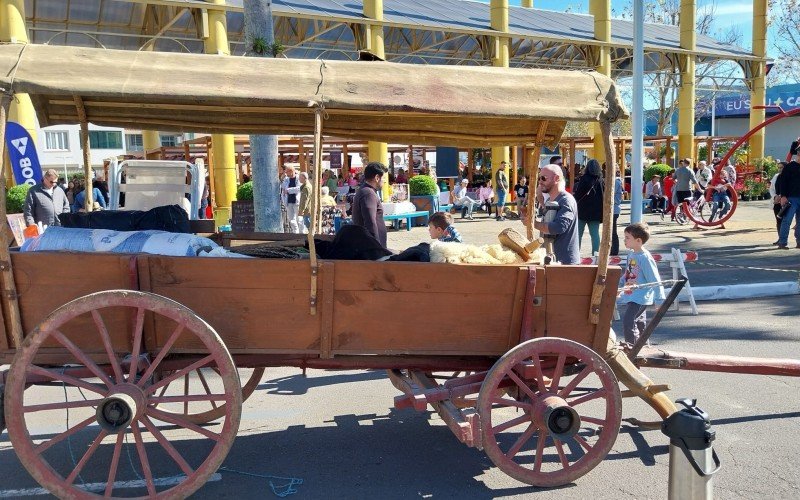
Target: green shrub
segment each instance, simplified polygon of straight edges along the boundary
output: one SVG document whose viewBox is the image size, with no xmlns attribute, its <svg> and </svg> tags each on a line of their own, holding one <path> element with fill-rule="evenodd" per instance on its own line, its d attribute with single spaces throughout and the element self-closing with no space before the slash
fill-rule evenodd
<svg viewBox="0 0 800 500">
<path fill-rule="evenodd" d="M 411 196 L 428 196 L 436 194 L 436 185 L 434 179 L 427 175 L 418 175 L 409 179 L 409 192 Z"/>
<path fill-rule="evenodd" d="M 643 175 L 645 182 L 649 182 L 654 174 L 659 174 L 663 180 L 667 176 L 673 168 L 665 164 L 658 164 L 658 163 L 650 166 L 645 169 Z"/>
<path fill-rule="evenodd" d="M 253 201 L 253 189 L 252 180 L 239 186 L 237 190 L 237 201 Z"/>
<path fill-rule="evenodd" d="M 7 213 L 23 213 L 24 204 L 27 193 L 31 186 L 28 184 L 22 184 L 13 187 L 8 190 L 7 194 L 6 209 Z"/>
<path fill-rule="evenodd" d="M 778 163 L 773 157 L 769 156 L 764 158 L 759 158 L 752 161 L 752 163 L 756 168 L 757 171 L 761 171 L 766 178 L 770 179 L 777 173 L 778 169 Z"/>
</svg>

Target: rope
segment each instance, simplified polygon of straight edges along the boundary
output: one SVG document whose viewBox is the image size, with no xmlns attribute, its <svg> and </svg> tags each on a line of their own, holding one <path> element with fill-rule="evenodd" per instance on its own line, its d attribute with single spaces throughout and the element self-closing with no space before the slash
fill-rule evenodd
<svg viewBox="0 0 800 500">
<path fill-rule="evenodd" d="M 303 484 L 304 480 L 300 478 L 291 478 L 259 474 L 253 473 L 232 469 L 225 467 L 220 467 L 219 471 L 234 473 L 247 476 L 268 479 L 271 490 L 277 497 L 284 498 L 299 491 L 294 487 Z M 272 479 L 288 482 L 285 484 L 276 486 L 273 482 Z M 280 488 L 283 491 L 279 491 Z"/>
<path fill-rule="evenodd" d="M 14 94 L 13 88 L 16 75 L 19 67 L 21 63 L 21 60 L 26 49 L 28 45 L 27 43 L 22 45 L 22 47 L 19 53 L 11 74 L 10 81 L 9 89 L 0 89 L 4 93 L 10 96 Z"/>
<path fill-rule="evenodd" d="M 68 450 L 73 466 L 73 468 L 77 468 L 77 461 L 76 461 L 71 442 L 71 436 L 67 436 L 67 442 Z M 65 400 L 65 404 L 69 402 L 66 386 L 66 384 L 62 379 L 62 387 L 64 394 Z M 65 408 L 66 412 L 66 427 L 65 432 L 68 432 L 70 427 L 69 424 L 69 407 Z M 86 483 L 79 472 L 78 478 L 83 486 Z M 66 367 L 62 367 L 61 374 L 64 375 L 65 373 Z M 84 394 L 81 392 L 82 396 Z"/>
</svg>

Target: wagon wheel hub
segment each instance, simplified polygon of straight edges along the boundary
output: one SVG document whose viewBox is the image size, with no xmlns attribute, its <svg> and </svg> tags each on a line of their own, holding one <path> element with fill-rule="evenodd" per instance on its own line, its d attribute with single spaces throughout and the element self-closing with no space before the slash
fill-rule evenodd
<svg viewBox="0 0 800 500">
<path fill-rule="evenodd" d="M 97 421 L 101 428 L 111 433 L 118 433 L 124 431 L 131 423 L 135 419 L 139 418 L 143 413 L 146 406 L 146 397 L 141 389 L 134 385 L 130 384 L 122 384 L 113 388 L 110 394 L 98 405 L 96 413 Z"/>
<path fill-rule="evenodd" d="M 539 428 L 548 432 L 555 438 L 563 441 L 577 433 L 580 428 L 581 422 L 579 414 L 562 398 L 552 393 L 545 393 L 538 398 L 534 403 L 531 415 L 532 421 Z"/>
</svg>

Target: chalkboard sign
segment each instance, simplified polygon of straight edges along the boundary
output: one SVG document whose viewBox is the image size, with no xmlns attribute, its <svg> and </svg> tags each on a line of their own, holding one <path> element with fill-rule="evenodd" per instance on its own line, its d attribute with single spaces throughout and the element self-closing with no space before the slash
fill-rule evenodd
<svg viewBox="0 0 800 500">
<path fill-rule="evenodd" d="M 436 174 L 438 178 L 457 178 L 459 174 L 458 168 L 459 158 L 458 149 L 450 147 L 436 147 Z"/>
<path fill-rule="evenodd" d="M 231 229 L 235 232 L 253 232 L 255 229 L 255 224 L 254 205 L 252 201 L 234 201 L 232 204 L 232 208 Z"/>
</svg>

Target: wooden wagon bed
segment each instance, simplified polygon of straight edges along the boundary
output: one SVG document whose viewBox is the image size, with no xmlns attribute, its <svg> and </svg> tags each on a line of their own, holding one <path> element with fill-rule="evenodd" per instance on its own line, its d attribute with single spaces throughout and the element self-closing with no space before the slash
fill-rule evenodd
<svg viewBox="0 0 800 500">
<path fill-rule="evenodd" d="M 192 309 L 216 330 L 234 357 L 246 355 L 247 365 L 256 364 L 258 354 L 293 355 L 291 364 L 314 359 L 331 359 L 327 366 L 334 366 L 337 358 L 358 356 L 483 357 L 491 363 L 521 341 L 557 334 L 598 350 L 605 349 L 609 330 L 598 332 L 587 316 L 595 266 L 550 266 L 546 267 L 461 265 L 406 262 L 320 261 L 318 314 L 309 315 L 310 269 L 306 260 L 220 259 L 132 255 L 41 252 L 11 254 L 24 332 L 30 332 L 47 314 L 69 301 L 97 291 L 119 289 L 140 290 L 168 297 Z M 169 333 L 167 324 L 145 324 L 145 345 L 152 351 L 162 347 Z M 610 325 L 616 288 L 606 287 L 600 324 Z M 9 363 L 14 352 L 9 349 L 8 329 L 3 322 L 1 363 Z M 113 338 L 116 352 L 131 352 L 130 338 Z M 522 331 L 526 296 L 531 298 L 529 331 Z M 176 344 L 173 353 L 192 353 L 193 345 Z M 612 268 L 608 279 L 616 284 L 620 269 Z M 264 364 L 281 364 L 285 362 L 264 357 Z M 392 367 L 408 368 L 399 358 Z M 386 368 L 382 357 L 376 368 Z M 102 354 L 102 346 L 95 346 L 96 354 Z M 88 339 L 85 348 L 93 352 Z"/>
</svg>

